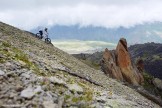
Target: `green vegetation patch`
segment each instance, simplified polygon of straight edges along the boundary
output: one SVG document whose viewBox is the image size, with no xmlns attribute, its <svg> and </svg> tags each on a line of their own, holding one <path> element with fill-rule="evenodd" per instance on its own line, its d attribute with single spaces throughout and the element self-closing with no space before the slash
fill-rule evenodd
<svg viewBox="0 0 162 108">
<path fill-rule="evenodd" d="M 2 42 L 2 46 L 7 47 L 11 47 L 11 44 L 10 44 L 6 42 Z"/>
<path fill-rule="evenodd" d="M 152 77 L 149 73 L 145 72 L 143 73 L 144 81 L 144 85 L 142 85 L 146 88 L 153 88 L 153 85 L 151 83 L 153 79 L 153 75 Z"/>
<path fill-rule="evenodd" d="M 1 53 L 0 59 L 0 63 L 4 63 L 8 61 L 9 60 L 14 60 L 18 62 L 21 62 L 22 64 L 21 68 L 22 67 L 23 68 L 27 68 L 33 70 L 35 71 L 33 72 L 39 73 L 41 74 L 40 70 L 37 66 L 37 65 L 31 62 L 26 54 L 22 51 L 14 47 L 9 43 L 8 42 L 0 41 L 0 55 Z"/>
</svg>

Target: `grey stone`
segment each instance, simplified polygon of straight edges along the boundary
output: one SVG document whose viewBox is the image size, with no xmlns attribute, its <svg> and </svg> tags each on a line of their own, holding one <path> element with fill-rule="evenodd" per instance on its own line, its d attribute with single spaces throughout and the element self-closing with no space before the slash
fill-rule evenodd
<svg viewBox="0 0 162 108">
<path fill-rule="evenodd" d="M 19 92 L 23 90 L 23 86 L 22 86 L 19 84 L 17 84 L 15 89 L 16 89 L 17 92 Z"/>
<path fill-rule="evenodd" d="M 67 68 L 63 66 L 60 64 L 54 64 L 51 66 L 53 69 L 57 69 L 63 71 L 67 71 Z"/>
<path fill-rule="evenodd" d="M 83 92 L 83 88 L 77 84 L 67 84 L 67 86 L 70 91 L 74 91 L 82 93 Z"/>
<path fill-rule="evenodd" d="M 11 98 L 13 98 L 17 96 L 17 94 L 11 92 L 10 97 Z"/>
<path fill-rule="evenodd" d="M 9 81 L 11 84 L 14 80 L 14 78 L 9 78 L 8 82 Z"/>
<path fill-rule="evenodd" d="M 58 105 L 54 103 L 51 101 L 44 101 L 43 104 L 44 108 L 58 108 Z"/>
<path fill-rule="evenodd" d="M 67 83 L 61 79 L 55 77 L 51 77 L 49 78 L 52 83 L 54 83 L 64 85 Z"/>
<path fill-rule="evenodd" d="M 63 97 L 59 97 L 58 102 L 58 108 L 62 108 L 64 100 L 64 98 Z"/>
<path fill-rule="evenodd" d="M 158 79 L 160 78 L 156 78 L 153 80 L 153 84 L 159 89 L 162 90 L 162 80 Z"/>
<path fill-rule="evenodd" d="M 24 77 L 28 79 L 30 78 L 30 74 L 28 73 L 23 73 L 22 72 L 21 77 Z"/>
<path fill-rule="evenodd" d="M 100 92 L 100 95 L 95 96 L 94 99 L 101 103 L 105 103 L 108 97 L 108 93 L 104 91 Z"/>
<path fill-rule="evenodd" d="M 0 71 L 0 76 L 6 75 L 5 74 L 5 72 L 1 70 Z"/>
<path fill-rule="evenodd" d="M 42 86 L 37 86 L 35 90 L 34 88 L 34 91 L 35 93 L 39 93 L 43 91 L 41 87 Z"/>
<path fill-rule="evenodd" d="M 25 89 L 21 92 L 20 96 L 25 98 L 30 99 L 35 95 L 35 93 L 33 89 L 34 88 L 29 87 Z"/>
</svg>

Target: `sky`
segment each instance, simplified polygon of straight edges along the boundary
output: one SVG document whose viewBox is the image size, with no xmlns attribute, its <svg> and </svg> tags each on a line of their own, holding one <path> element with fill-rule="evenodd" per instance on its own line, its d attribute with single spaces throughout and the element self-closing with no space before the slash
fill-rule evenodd
<svg viewBox="0 0 162 108">
<path fill-rule="evenodd" d="M 73 25 L 78 25 L 81 27 L 89 26 L 93 26 L 111 28 L 117 28 L 121 26 L 128 28 L 139 24 L 148 23 L 152 23 L 156 21 L 162 21 L 162 0 L 0 0 L 0 21 L 7 23 L 25 30 L 31 30 L 39 26 L 45 26 L 50 27 L 56 25 L 64 25 L 68 26 Z"/>
</svg>

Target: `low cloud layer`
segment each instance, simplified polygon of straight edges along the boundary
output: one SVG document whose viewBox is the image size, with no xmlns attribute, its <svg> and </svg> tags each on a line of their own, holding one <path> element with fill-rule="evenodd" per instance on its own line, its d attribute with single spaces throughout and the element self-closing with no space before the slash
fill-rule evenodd
<svg viewBox="0 0 162 108">
<path fill-rule="evenodd" d="M 121 26 L 126 27 L 128 28 L 138 24 L 149 23 L 151 23 L 155 21 L 162 21 L 162 0 L 128 0 L 87 0 L 69 0 L 71 1 L 63 0 L 25 0 L 27 1 L 21 0 L 4 0 L 0 2 L 0 21 L 5 22 L 18 27 L 26 30 L 30 30 L 39 26 L 43 26 L 64 25 L 73 25 L 78 24 L 82 27 L 83 26 L 90 26 L 88 25 L 96 26 L 100 26 L 108 28 L 116 28 Z"/>
<path fill-rule="evenodd" d="M 70 54 L 74 54 L 85 53 L 93 53 L 97 51 L 102 51 L 106 48 L 110 49 L 114 49 L 116 46 L 116 44 L 112 43 L 105 42 L 101 41 L 88 41 L 72 40 L 53 40 L 52 42 L 54 45 L 55 46 L 64 51 Z"/>
</svg>

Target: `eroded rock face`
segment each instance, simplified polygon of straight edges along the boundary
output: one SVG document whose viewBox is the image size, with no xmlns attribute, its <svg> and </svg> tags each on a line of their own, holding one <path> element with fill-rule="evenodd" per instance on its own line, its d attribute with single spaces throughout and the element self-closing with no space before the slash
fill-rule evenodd
<svg viewBox="0 0 162 108">
<path fill-rule="evenodd" d="M 127 44 L 126 39 L 122 38 L 119 42 L 116 49 L 117 59 L 117 63 L 121 70 L 122 74 L 126 81 L 127 81 L 132 84 L 137 85 L 139 84 L 139 80 L 140 80 L 137 72 L 133 69 L 129 53 L 127 48 Z"/>
<path fill-rule="evenodd" d="M 132 64 L 129 52 L 128 51 L 126 39 L 122 38 L 121 38 L 117 46 L 116 50 L 111 52 L 107 49 L 105 49 L 105 51 L 103 55 L 103 60 L 101 62 L 102 69 L 107 75 L 108 73 L 110 77 L 115 78 L 118 80 L 122 81 L 124 80 L 134 85 L 138 85 L 142 83 L 143 81 L 143 77 L 142 75 L 134 65 L 135 64 Z"/>
<path fill-rule="evenodd" d="M 110 51 L 106 48 L 104 53 L 103 56 L 103 60 L 101 62 L 102 65 L 105 65 L 103 67 L 105 68 L 103 69 L 105 73 L 106 74 L 113 78 L 116 78 L 118 80 L 124 81 L 123 80 L 122 74 L 119 68 L 116 64 L 113 58 L 113 56 Z"/>
</svg>

